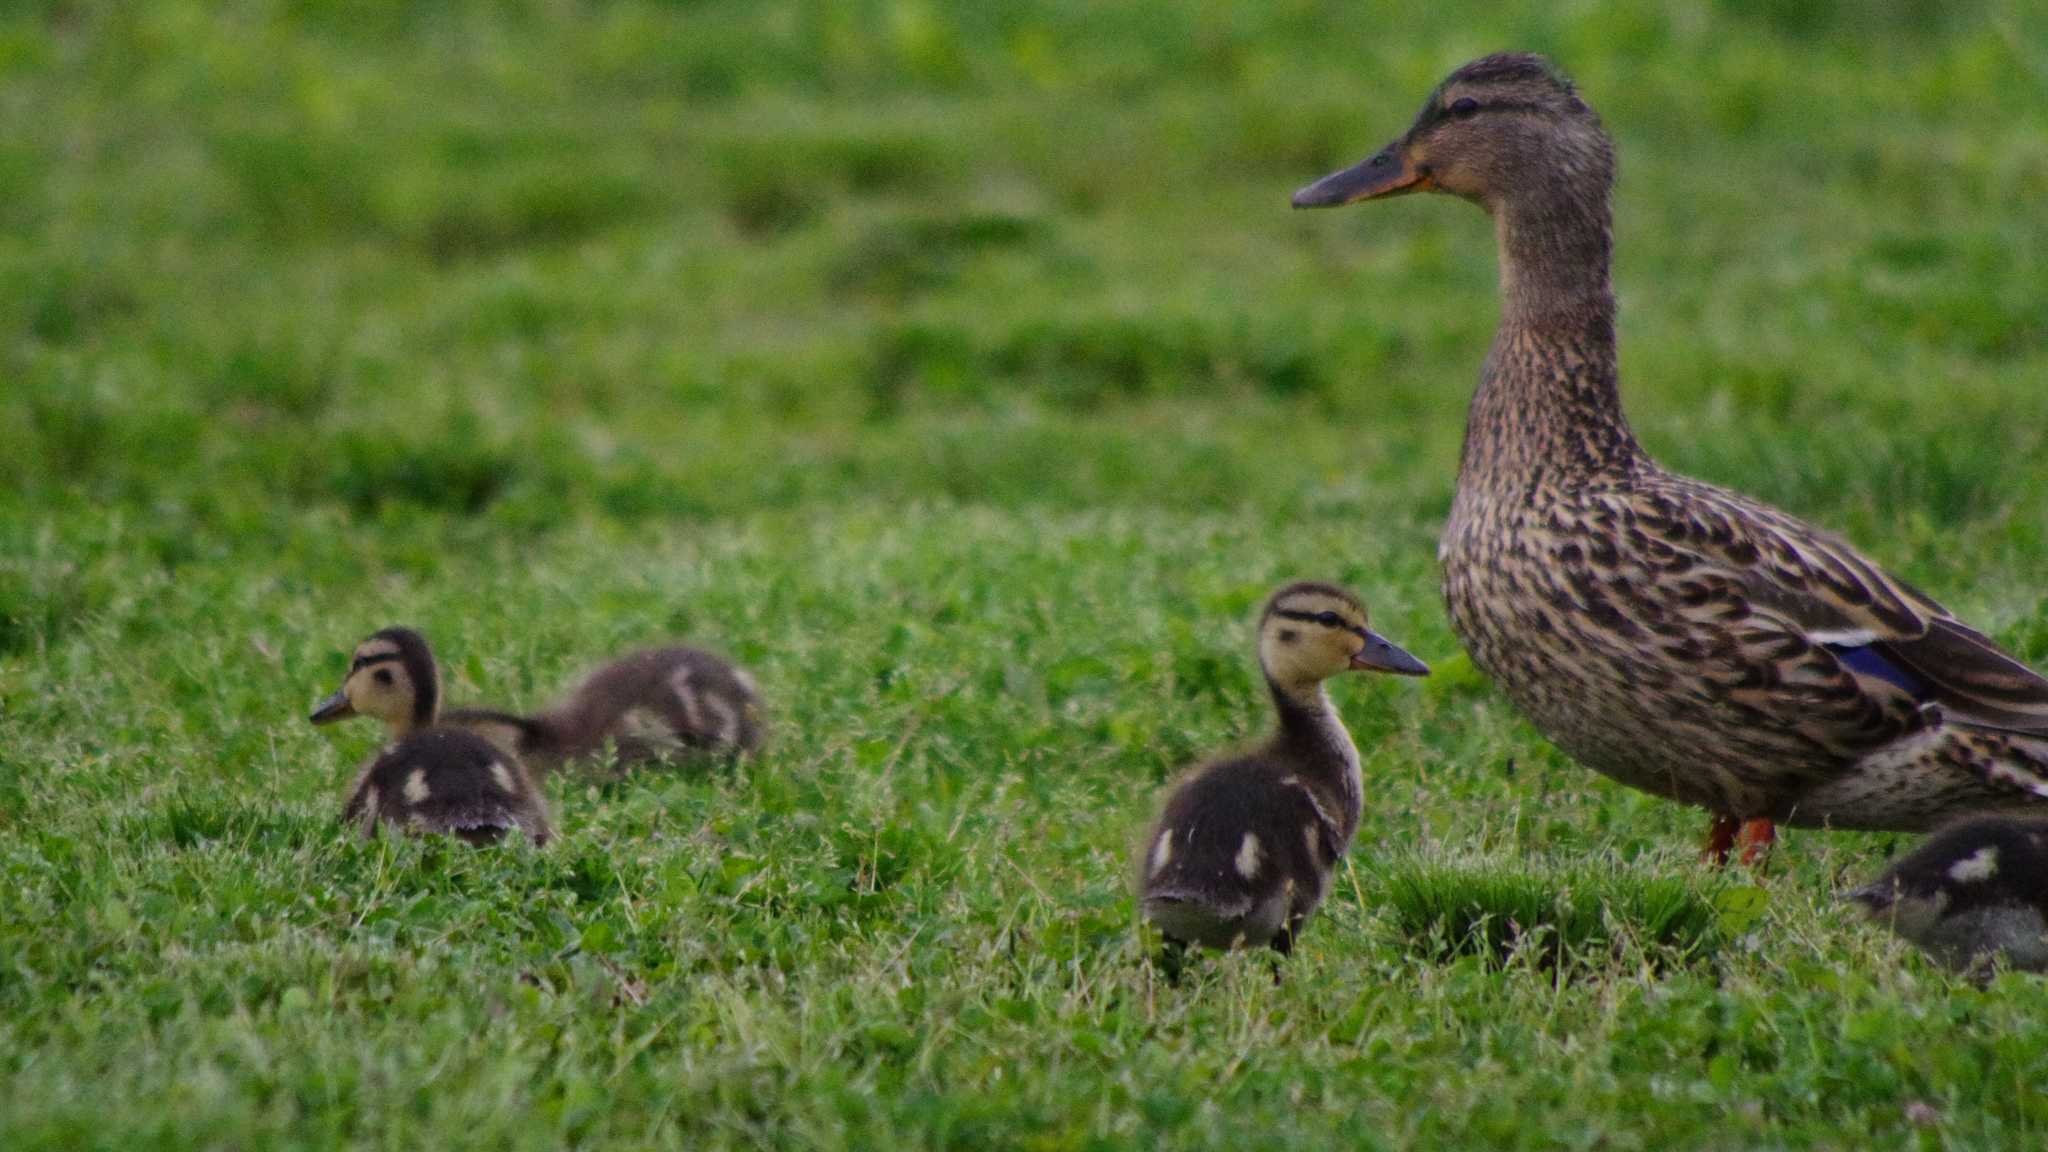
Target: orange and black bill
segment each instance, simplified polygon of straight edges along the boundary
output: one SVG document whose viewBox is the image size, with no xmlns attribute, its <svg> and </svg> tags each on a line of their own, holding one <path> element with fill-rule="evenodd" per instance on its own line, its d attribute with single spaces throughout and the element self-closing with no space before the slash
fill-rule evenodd
<svg viewBox="0 0 2048 1152">
<path fill-rule="evenodd" d="M 1389 197 L 1430 187 L 1429 176 L 1410 164 L 1400 141 L 1395 141 L 1361 163 L 1331 174 L 1296 192 L 1291 200 L 1295 208 L 1334 207 L 1372 199 Z"/>
</svg>

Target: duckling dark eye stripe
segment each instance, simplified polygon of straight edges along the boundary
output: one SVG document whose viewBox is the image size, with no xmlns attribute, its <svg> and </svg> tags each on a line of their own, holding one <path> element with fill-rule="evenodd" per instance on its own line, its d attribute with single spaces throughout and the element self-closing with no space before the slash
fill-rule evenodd
<svg viewBox="0 0 2048 1152">
<path fill-rule="evenodd" d="M 1320 612 L 1310 612 L 1288 609 L 1276 609 L 1274 615 L 1284 618 L 1301 622 L 1323 625 L 1324 621 L 1320 617 L 1324 614 Z"/>
<path fill-rule="evenodd" d="M 360 657 L 354 660 L 350 669 L 351 673 L 378 664 L 397 661 L 401 658 L 398 653 L 386 653 Z"/>
<path fill-rule="evenodd" d="M 1476 115 L 1483 112 L 1502 111 L 1541 111 L 1540 106 L 1534 102 L 1522 101 L 1480 101 L 1469 115 Z M 1431 123 L 1457 118 L 1449 105 L 1440 103 L 1432 107 Z"/>
</svg>

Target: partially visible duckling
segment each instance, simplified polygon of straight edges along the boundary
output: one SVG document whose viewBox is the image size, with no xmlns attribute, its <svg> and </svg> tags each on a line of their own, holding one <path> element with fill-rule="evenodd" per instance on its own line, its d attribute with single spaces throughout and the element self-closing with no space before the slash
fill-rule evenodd
<svg viewBox="0 0 2048 1152">
<path fill-rule="evenodd" d="M 2048 819 L 2032 816 L 1990 815 L 1963 819 L 1935 833 L 1926 842 L 1888 868 L 1877 880 L 1847 894 L 1873 918 L 1927 951 L 1937 961 L 1957 971 L 1983 972 L 1997 959 L 2018 970 L 2048 971 Z"/>
<path fill-rule="evenodd" d="M 695 751 L 751 753 L 761 740 L 759 691 L 749 673 L 717 656 L 693 648 L 678 646 L 634 652 L 597 669 L 557 704 L 540 713 L 525 715 L 483 708 L 456 709 L 445 714 L 442 722 L 473 730 L 517 754 L 537 769 L 551 769 L 566 761 L 596 758 L 609 743 L 621 767 Z"/>
<path fill-rule="evenodd" d="M 1347 670 L 1369 670 L 1412 676 L 1427 675 L 1427 665 L 1368 629 L 1366 608 L 1349 592 L 1329 584 L 1300 581 L 1277 590 L 1265 606 L 1259 624 L 1258 656 L 1278 715 L 1278 729 L 1266 742 L 1244 753 L 1198 767 L 1171 792 L 1139 855 L 1142 910 L 1171 944 L 1193 944 L 1216 948 L 1269 945 L 1283 956 L 1323 897 L 1331 874 L 1353 838 L 1363 806 L 1358 752 L 1324 690 L 1323 681 Z"/>
<path fill-rule="evenodd" d="M 452 833 L 474 844 L 493 841 L 514 830 L 525 833 L 538 847 L 553 835 L 544 802 L 520 761 L 473 732 L 438 723 L 439 673 L 427 641 L 416 631 L 395 626 L 375 633 L 356 648 L 344 685 L 316 708 L 309 718 L 317 726 L 360 714 L 384 721 L 393 739 L 366 765 L 352 786 L 343 813 L 344 820 L 358 823 L 365 837 L 374 835 L 379 821 L 411 830 Z"/>
</svg>

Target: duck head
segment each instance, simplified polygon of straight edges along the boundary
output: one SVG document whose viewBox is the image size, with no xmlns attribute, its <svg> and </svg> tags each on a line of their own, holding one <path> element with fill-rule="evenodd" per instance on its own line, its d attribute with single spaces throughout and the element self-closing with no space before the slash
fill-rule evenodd
<svg viewBox="0 0 2048 1152">
<path fill-rule="evenodd" d="M 1614 152 L 1596 113 L 1578 96 L 1572 82 L 1539 55 L 1509 53 L 1486 56 L 1459 67 L 1432 92 L 1408 130 L 1370 158 L 1298 190 L 1291 201 L 1296 208 L 1331 207 L 1422 191 L 1446 192 L 1496 211 L 1502 203 L 1563 188 L 1598 187 L 1603 194 L 1614 178 Z"/>
<path fill-rule="evenodd" d="M 1273 683 L 1293 693 L 1311 690 L 1325 680 L 1346 671 L 1372 671 L 1411 676 L 1427 676 L 1429 669 L 1424 663 L 1368 628 L 1367 611 L 1355 596 L 1338 586 L 1316 582 L 1297 582 L 1281 588 L 1269 598 L 1261 618 L 1259 651 L 1262 668 Z"/>
<path fill-rule="evenodd" d="M 438 713 L 439 695 L 438 669 L 424 636 L 408 627 L 385 628 L 361 642 L 355 649 L 348 672 L 340 688 L 317 706 L 308 719 L 317 726 L 358 715 L 369 716 L 384 722 L 396 737 L 418 728 L 433 724 Z"/>
</svg>

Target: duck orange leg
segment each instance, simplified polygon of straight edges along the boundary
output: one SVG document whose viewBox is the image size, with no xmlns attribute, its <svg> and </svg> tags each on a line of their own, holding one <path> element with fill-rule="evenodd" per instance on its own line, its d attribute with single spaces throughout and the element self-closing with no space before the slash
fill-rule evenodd
<svg viewBox="0 0 2048 1152">
<path fill-rule="evenodd" d="M 1750 819 L 1742 822 L 1736 839 L 1740 847 L 1741 864 L 1761 870 L 1768 860 L 1775 841 L 1775 823 L 1767 819 Z"/>
<path fill-rule="evenodd" d="M 1726 867 L 1742 826 L 1734 816 L 1717 812 L 1712 815 L 1706 840 L 1702 853 L 1702 862 L 1714 867 Z"/>
</svg>

